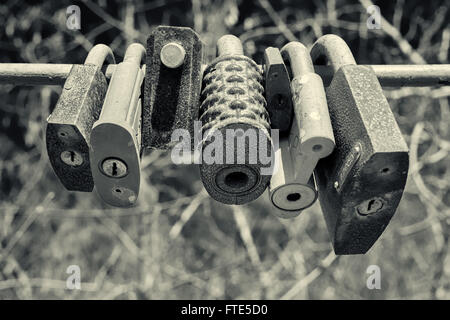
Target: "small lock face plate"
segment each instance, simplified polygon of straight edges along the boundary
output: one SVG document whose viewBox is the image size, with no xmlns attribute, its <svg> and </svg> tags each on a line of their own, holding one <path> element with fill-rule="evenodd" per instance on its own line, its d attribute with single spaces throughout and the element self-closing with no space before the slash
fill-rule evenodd
<svg viewBox="0 0 450 320">
<path fill-rule="evenodd" d="M 183 27 L 176 27 L 160 26 L 148 37 L 147 44 L 145 86 L 143 113 L 143 147 L 157 149 L 167 149 L 173 146 L 176 142 L 171 141 L 172 132 L 176 129 L 183 129 L 188 130 L 192 138 L 192 145 L 194 134 L 194 121 L 198 119 L 198 111 L 202 77 L 203 45 L 199 37 L 192 29 Z"/>
<path fill-rule="evenodd" d="M 316 172 L 319 189 L 319 198 L 336 254 L 361 254 L 368 251 L 386 228 L 400 201 L 406 181 L 409 166 L 408 149 L 374 72 L 363 66 L 350 65 L 339 68 L 327 90 L 327 96 L 336 144 L 336 148 L 330 156 L 319 161 Z"/>
<path fill-rule="evenodd" d="M 94 185 L 90 165 L 89 149 L 90 145 L 90 135 L 92 126 L 99 116 L 107 87 L 106 79 L 97 66 L 91 65 L 73 65 L 69 75 L 65 83 L 60 97 L 54 110 L 47 120 L 46 139 L 47 152 L 54 171 L 66 189 L 72 191 L 92 192 Z"/>
<path fill-rule="evenodd" d="M 92 163 L 97 166 L 92 168 L 97 191 L 105 202 L 111 205 L 119 207 L 128 207 L 134 205 L 137 199 L 139 193 L 140 179 L 140 156 L 133 130 L 125 125 L 121 126 L 108 123 L 101 123 L 93 127 L 92 142 L 93 149 L 92 156 Z M 108 141 L 112 141 L 115 143 L 104 143 Z"/>
<path fill-rule="evenodd" d="M 293 113 L 289 74 L 281 56 L 280 51 L 276 48 L 270 47 L 265 50 L 265 68 L 264 72 L 265 78 L 265 94 L 270 121 L 272 129 L 276 129 L 280 130 L 282 134 L 289 131 L 291 124 Z"/>
</svg>

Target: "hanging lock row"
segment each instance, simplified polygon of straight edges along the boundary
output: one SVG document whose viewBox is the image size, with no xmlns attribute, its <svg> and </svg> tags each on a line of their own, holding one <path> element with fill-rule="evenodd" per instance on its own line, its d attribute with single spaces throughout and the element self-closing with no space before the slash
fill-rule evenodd
<svg viewBox="0 0 450 320">
<path fill-rule="evenodd" d="M 408 169 L 408 150 L 376 76 L 369 67 L 357 66 L 349 48 L 342 39 L 334 35 L 320 37 L 310 51 L 300 42 L 292 42 L 280 49 L 266 48 L 263 67 L 245 55 L 238 37 L 227 35 L 219 39 L 217 45 L 218 56 L 209 65 L 203 66 L 203 45 L 197 34 L 188 28 L 162 26 L 155 29 L 147 40 L 147 51 L 141 44 L 132 44 L 127 50 L 123 62 L 117 65 L 108 86 L 101 67 L 105 59 L 111 64 L 115 62 L 111 50 L 103 45 L 94 46 L 84 65 L 74 65 L 64 85 L 60 99 L 48 120 L 47 133 L 47 149 L 54 171 L 68 190 L 90 192 L 95 187 L 104 201 L 114 206 L 129 207 L 138 199 L 140 176 L 140 159 L 143 149 L 169 149 L 175 146 L 172 136 L 175 129 L 183 129 L 190 133 L 189 150 L 212 154 L 214 160 L 200 162 L 200 175 L 206 190 L 213 199 L 228 204 L 244 204 L 256 199 L 267 189 L 275 216 L 292 219 L 319 199 L 336 254 L 365 253 L 382 233 L 397 208 L 405 186 Z M 318 64 L 329 64 L 335 73 L 327 88 L 313 66 Z M 266 156 L 274 161 L 274 166 L 254 156 L 260 150 L 266 150 Z M 248 132 L 258 133 L 257 143 L 249 139 Z M 235 133 L 230 142 L 226 133 L 230 130 Z M 200 121 L 201 127 L 196 131 L 195 121 Z M 141 98 L 142 84 L 145 92 Z"/>
<path fill-rule="evenodd" d="M 145 48 L 139 44 L 131 44 L 126 51 L 124 61 L 118 64 L 108 86 L 107 82 L 100 68 L 107 57 L 110 63 L 115 63 L 112 51 L 106 45 L 96 45 L 90 52 L 84 65 L 74 65 L 64 85 L 63 90 L 55 108 L 47 120 L 46 141 L 48 154 L 53 168 L 61 182 L 68 190 L 90 192 L 96 184 L 99 195 L 104 201 L 112 205 L 124 207 L 133 205 L 137 199 L 139 191 L 141 144 L 141 86 L 145 72 L 144 67 L 141 68 L 141 61 L 145 56 Z"/>
</svg>

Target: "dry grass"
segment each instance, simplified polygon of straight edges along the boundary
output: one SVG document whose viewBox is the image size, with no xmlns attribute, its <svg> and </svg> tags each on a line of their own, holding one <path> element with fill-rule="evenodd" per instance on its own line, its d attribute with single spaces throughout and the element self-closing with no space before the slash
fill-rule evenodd
<svg viewBox="0 0 450 320">
<path fill-rule="evenodd" d="M 52 171 L 45 150 L 43 131 L 48 111 L 55 105 L 60 89 L 53 87 L 38 88 L 3 86 L 0 90 L 0 177 L 0 299 L 80 299 L 199 299 L 206 298 L 261 299 L 431 298 L 450 299 L 449 227 L 450 219 L 450 113 L 448 91 L 402 88 L 385 92 L 411 150 L 411 169 L 404 197 L 396 215 L 379 241 L 367 255 L 337 257 L 332 253 L 324 221 L 317 203 L 294 220 L 288 221 L 273 218 L 266 194 L 251 204 L 238 207 L 219 204 L 205 194 L 196 166 L 173 166 L 168 153 L 155 151 L 146 154 L 143 160 L 142 183 L 138 207 L 126 210 L 105 207 L 96 194 L 71 193 L 64 190 Z M 338 0 L 312 2 L 286 1 L 199 1 L 185 2 L 173 0 L 147 2 L 141 1 L 105 6 L 106 0 L 82 5 L 82 33 L 65 29 L 65 8 L 72 2 L 27 6 L 20 1 L 9 0 L 0 5 L 0 38 L 1 62 L 81 62 L 94 43 L 103 42 L 111 45 L 117 58 L 121 59 L 127 44 L 137 40 L 144 43 L 153 26 L 159 24 L 185 25 L 195 27 L 207 44 L 209 57 L 214 56 L 214 43 L 221 34 L 231 32 L 242 36 L 246 51 L 260 62 L 263 48 L 269 45 L 280 47 L 289 40 L 298 39 L 308 46 L 322 34 L 332 32 L 341 35 L 350 43 L 359 63 L 447 63 L 450 33 L 448 8 L 445 1 L 426 3 L 400 0 L 380 9 L 385 18 L 382 30 L 367 30 L 365 8 L 370 1 L 344 3 Z M 366 268 L 373 263 L 379 265 L 382 273 L 382 290 L 366 289 Z M 67 266 L 80 265 L 82 281 L 81 290 L 66 290 Z"/>
</svg>

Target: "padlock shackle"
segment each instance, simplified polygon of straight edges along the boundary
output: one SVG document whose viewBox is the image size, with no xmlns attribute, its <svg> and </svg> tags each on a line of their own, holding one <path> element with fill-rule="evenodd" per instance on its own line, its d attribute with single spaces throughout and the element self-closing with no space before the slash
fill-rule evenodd
<svg viewBox="0 0 450 320">
<path fill-rule="evenodd" d="M 127 50 L 126 50 L 123 62 L 128 62 L 133 63 L 140 67 L 141 63 L 145 63 L 146 51 L 145 47 L 142 44 L 138 43 L 132 43 L 132 44 L 128 46 Z"/>
<path fill-rule="evenodd" d="M 290 64 L 290 68 L 292 73 L 292 78 L 298 77 L 310 73 L 314 73 L 314 68 L 308 49 L 301 43 L 297 41 L 293 41 L 286 44 L 280 51 L 284 61 L 289 60 Z"/>
<path fill-rule="evenodd" d="M 311 57 L 314 64 L 319 60 L 325 59 L 324 65 L 328 64 L 332 67 L 334 74 L 341 67 L 345 65 L 356 65 L 356 62 L 352 53 L 346 42 L 340 37 L 336 35 L 332 34 L 326 34 L 328 35 L 321 36 L 314 44 L 310 52 Z"/>
<path fill-rule="evenodd" d="M 227 55 L 244 55 L 243 48 L 241 41 L 238 37 L 237 37 L 233 35 L 229 34 L 223 36 L 218 39 L 217 44 L 217 56 L 219 57 Z"/>
<path fill-rule="evenodd" d="M 88 55 L 85 60 L 84 64 L 89 65 L 87 64 L 95 65 L 101 68 L 105 61 L 105 60 L 110 64 L 116 64 L 113 52 L 110 47 L 104 44 L 97 44 L 89 51 Z"/>
</svg>

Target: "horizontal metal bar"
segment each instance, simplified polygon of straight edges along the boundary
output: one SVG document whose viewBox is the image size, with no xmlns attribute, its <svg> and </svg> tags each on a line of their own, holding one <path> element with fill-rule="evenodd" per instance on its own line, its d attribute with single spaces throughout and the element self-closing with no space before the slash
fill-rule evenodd
<svg viewBox="0 0 450 320">
<path fill-rule="evenodd" d="M 450 64 L 442 64 L 440 65 L 365 65 L 373 69 L 380 82 L 383 87 L 403 87 L 407 86 L 412 87 L 441 86 L 450 85 Z M 63 85 L 72 67 L 72 64 L 38 64 L 16 63 L 0 63 L 0 84 L 29 85 Z M 316 72 L 323 78 L 325 85 L 329 84 L 332 78 L 333 72 L 330 66 L 315 65 Z M 106 78 L 110 79 L 115 69 L 115 65 L 109 65 L 102 70 L 106 73 Z"/>
</svg>

